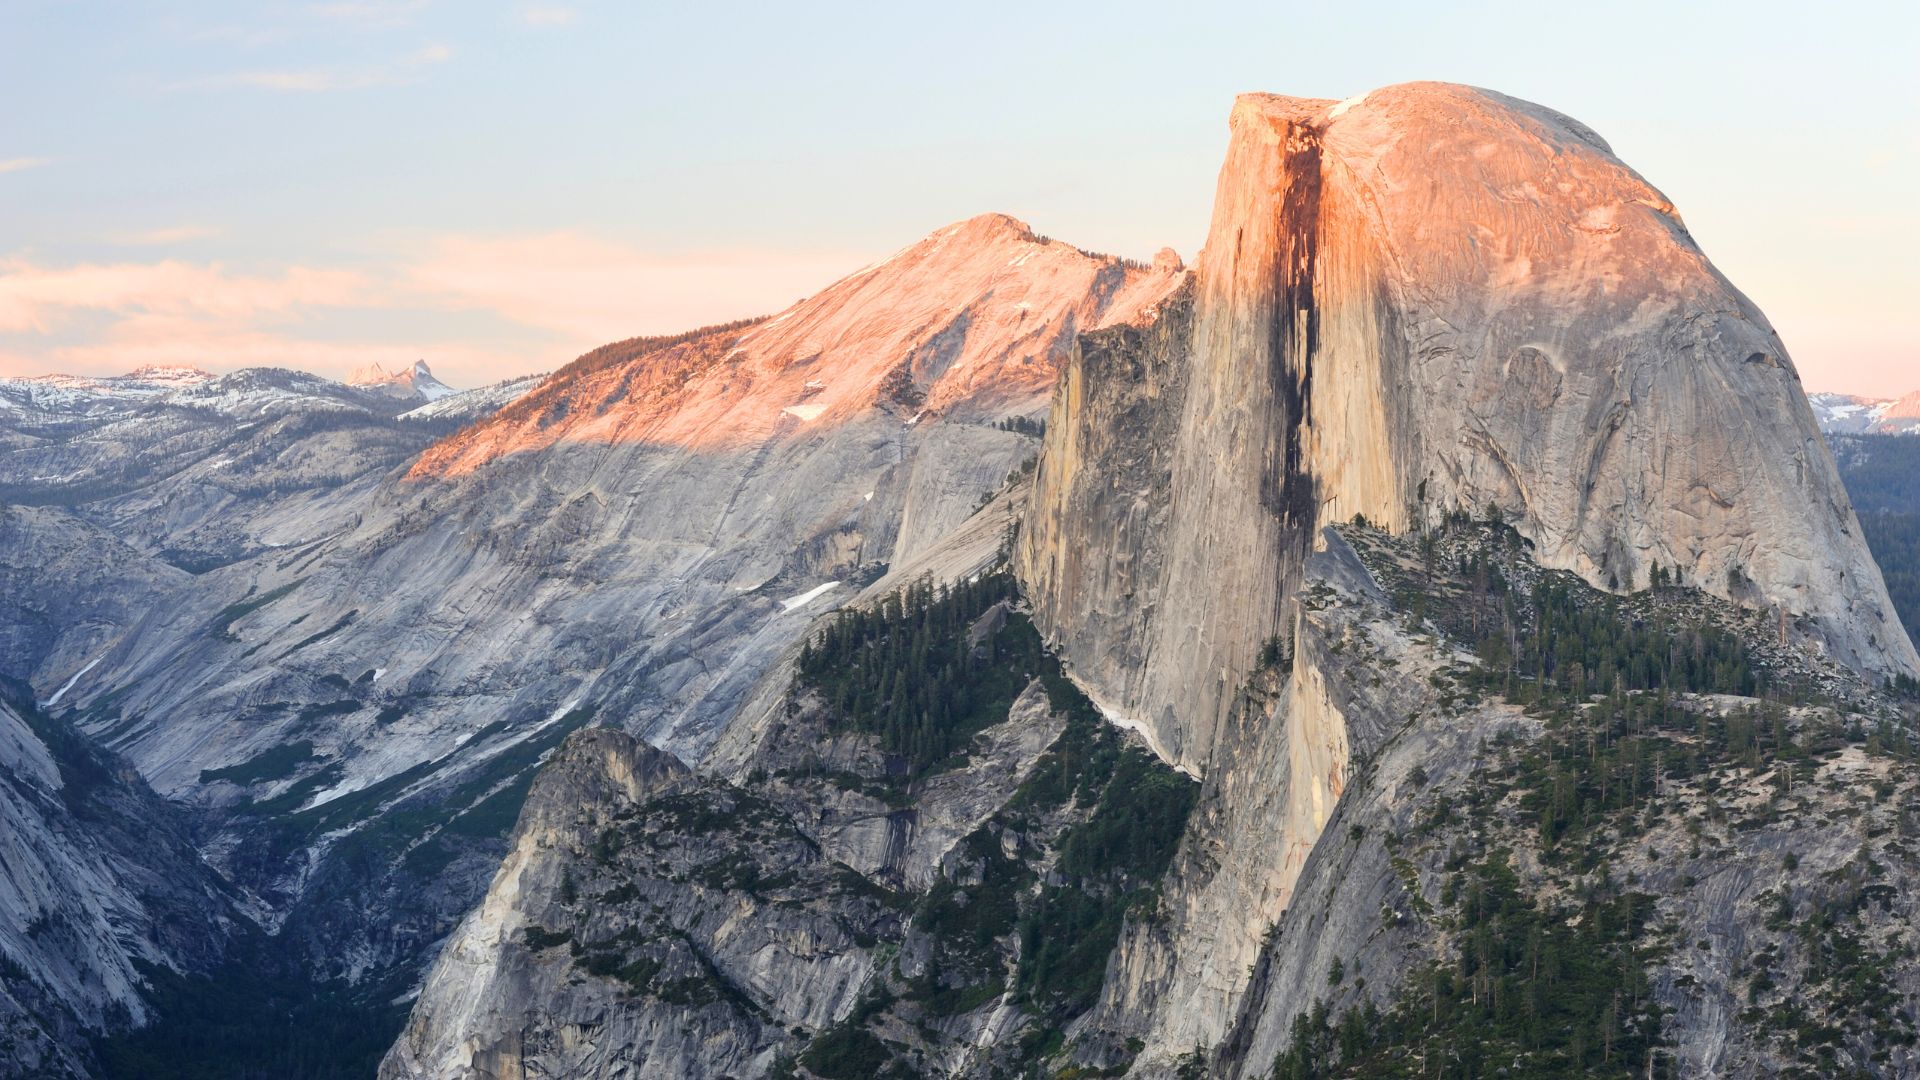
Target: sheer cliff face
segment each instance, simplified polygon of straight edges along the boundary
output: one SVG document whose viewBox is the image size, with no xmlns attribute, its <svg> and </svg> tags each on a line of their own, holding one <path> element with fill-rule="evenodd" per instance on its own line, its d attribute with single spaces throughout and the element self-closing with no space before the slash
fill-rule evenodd
<svg viewBox="0 0 1920 1080">
<path fill-rule="evenodd" d="M 1065 453 L 1113 418 L 1088 404 L 1145 391 L 1101 387 L 1084 356 L 1068 365 L 1019 558 L 1040 617 L 1099 701 L 1147 725 L 1167 755 L 1194 769 L 1208 763 L 1218 726 L 1263 643 L 1289 626 L 1291 597 L 1318 525 L 1358 515 L 1395 530 L 1493 504 L 1536 544 L 1542 560 L 1608 588 L 1644 587 L 1656 563 L 1706 591 L 1801 616 L 1796 625 L 1845 664 L 1870 673 L 1919 671 L 1781 342 L 1757 309 L 1710 266 L 1671 205 L 1582 125 L 1552 111 L 1486 91 L 1444 84 L 1403 84 L 1339 103 L 1248 94 L 1237 103 L 1184 351 L 1184 392 L 1155 399 L 1172 444 L 1156 484 L 1139 485 L 1135 518 L 1164 517 L 1166 529 L 1121 537 L 1088 492 L 1124 481 L 1124 468 Z M 1089 537 L 1121 541 L 1119 561 L 1160 568 L 1151 582 L 1084 569 Z"/>
</svg>

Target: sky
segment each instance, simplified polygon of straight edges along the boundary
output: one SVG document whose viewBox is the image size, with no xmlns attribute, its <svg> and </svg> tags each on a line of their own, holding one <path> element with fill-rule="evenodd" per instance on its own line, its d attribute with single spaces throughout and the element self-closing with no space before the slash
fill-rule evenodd
<svg viewBox="0 0 1920 1080">
<path fill-rule="evenodd" d="M 1920 388 L 1920 6 L 1908 3 L 1334 3 L 722 3 L 460 0 L 170 2 L 0 0 L 0 355 L 0 375 L 123 372 L 148 363 L 298 367 L 336 376 L 362 364 L 428 361 L 443 380 L 462 387 L 556 367 L 596 344 L 774 311 L 951 221 L 999 210 L 1082 247 L 1143 258 L 1168 245 L 1190 258 L 1203 238 L 1232 95 L 1249 89 L 1336 99 L 1415 78 L 1467 82 L 1539 102 L 1583 120 L 1675 203 L 1713 262 L 1769 314 L 1810 388 L 1897 396 Z"/>
</svg>

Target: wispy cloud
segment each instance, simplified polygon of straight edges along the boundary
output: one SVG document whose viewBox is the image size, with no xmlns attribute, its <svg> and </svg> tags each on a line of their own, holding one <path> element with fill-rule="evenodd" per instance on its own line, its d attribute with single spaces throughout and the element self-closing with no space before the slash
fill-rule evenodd
<svg viewBox="0 0 1920 1080">
<path fill-rule="evenodd" d="M 185 224 L 124 233 L 112 234 L 105 238 L 114 243 L 127 246 L 162 246 L 187 242 L 219 235 L 221 230 L 208 226 Z"/>
<path fill-rule="evenodd" d="M 578 16 L 577 10 L 570 7 L 532 5 L 522 9 L 522 18 L 527 24 L 535 26 L 554 26 L 571 24 Z"/>
<path fill-rule="evenodd" d="M 388 28 L 409 25 L 416 13 L 428 6 L 430 0 L 339 0 L 336 2 L 317 3 L 309 5 L 308 10 L 311 14 L 333 21 L 347 23 L 369 29 Z"/>
<path fill-rule="evenodd" d="M 0 174 L 16 172 L 51 165 L 53 159 L 44 157 L 18 157 L 9 159 L 0 159 Z"/>
<path fill-rule="evenodd" d="M 427 69 L 453 58 L 452 47 L 434 43 L 383 65 L 353 68 L 342 67 L 243 71 L 186 80 L 166 85 L 167 90 L 199 90 L 243 87 L 289 92 L 313 93 L 365 89 L 370 87 L 409 85 L 424 79 Z"/>
<path fill-rule="evenodd" d="M 366 280 L 360 273 L 294 266 L 275 276 L 230 273 L 217 264 L 197 265 L 171 260 L 154 263 L 83 264 L 61 268 L 44 267 L 22 259 L 0 259 L 0 331 L 49 335 L 70 316 L 87 310 L 131 316 L 207 317 L 230 320 L 253 319 L 265 314 L 287 314 L 301 308 L 370 303 Z"/>
<path fill-rule="evenodd" d="M 258 27 L 235 25 L 221 25 L 190 32 L 186 35 L 189 40 L 228 44 L 245 49 L 252 49 L 283 42 L 291 36 L 291 31 L 285 26 Z"/>
<path fill-rule="evenodd" d="M 381 265 L 355 270 L 294 266 L 247 272 L 179 259 L 51 266 L 26 258 L 0 258 L 0 371 L 107 374 L 150 363 L 183 363 L 218 369 L 267 364 L 338 374 L 367 362 L 404 363 L 422 357 L 473 384 L 554 367 L 604 342 L 779 310 L 871 260 L 873 252 L 822 250 L 744 250 L 656 253 L 568 231 L 536 234 L 431 236 Z M 139 236 L 186 235 L 193 227 L 183 226 Z"/>
<path fill-rule="evenodd" d="M 683 328 L 781 309 L 869 262 L 871 253 L 830 250 L 741 250 L 652 253 L 569 231 L 528 235 L 443 237 L 433 245 L 431 256 L 403 268 L 401 282 L 412 292 L 437 305 L 485 310 L 522 325 L 546 330 L 571 343 L 587 347 L 637 334 Z"/>
</svg>

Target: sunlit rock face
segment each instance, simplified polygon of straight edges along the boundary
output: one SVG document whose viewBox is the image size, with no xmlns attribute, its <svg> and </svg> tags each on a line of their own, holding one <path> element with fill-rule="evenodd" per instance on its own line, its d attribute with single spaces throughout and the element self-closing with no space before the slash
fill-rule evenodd
<svg viewBox="0 0 1920 1080">
<path fill-rule="evenodd" d="M 1054 411 L 1019 560 L 1040 616 L 1097 698 L 1114 712 L 1145 724 L 1165 754 L 1190 769 L 1205 768 L 1227 707 L 1263 644 L 1290 626 L 1290 598 L 1320 525 L 1357 515 L 1399 531 L 1458 510 L 1497 509 L 1535 543 L 1541 560 L 1607 588 L 1645 587 L 1656 563 L 1709 592 L 1788 612 L 1790 625 L 1864 673 L 1916 672 L 1920 662 L 1898 623 L 1785 349 L 1763 315 L 1706 260 L 1670 203 L 1583 125 L 1548 109 L 1472 87 L 1416 82 L 1337 102 L 1253 94 L 1238 99 L 1193 303 L 1177 393 L 1155 394 L 1154 419 L 1172 441 L 1139 484 L 1130 520 L 1162 520 L 1165 527 L 1117 535 L 1112 519 L 1087 512 L 1114 499 L 1091 494 L 1133 475 L 1071 451 L 1114 417 L 1087 404 L 1150 391 L 1089 386 L 1086 358 L 1072 362 Z M 1084 565 L 1110 539 L 1132 575 Z"/>
<path fill-rule="evenodd" d="M 1166 251 L 1151 267 L 1090 253 L 1038 235 L 1006 215 L 987 214 L 950 226 L 768 319 L 697 334 L 642 352 L 643 359 L 561 376 L 476 430 L 433 448 L 414 467 L 414 477 L 464 474 L 492 460 L 565 441 L 654 444 L 705 450 L 737 449 L 847 421 L 880 401 L 922 413 L 976 420 L 1018 409 L 1049 393 L 1075 333 L 1140 318 L 1184 272 L 1177 257 Z"/>
</svg>

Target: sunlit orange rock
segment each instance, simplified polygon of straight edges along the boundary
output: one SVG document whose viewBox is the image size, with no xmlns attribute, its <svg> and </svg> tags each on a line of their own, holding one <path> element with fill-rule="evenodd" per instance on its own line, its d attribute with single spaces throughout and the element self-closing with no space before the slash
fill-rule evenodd
<svg viewBox="0 0 1920 1080">
<path fill-rule="evenodd" d="M 410 474 L 414 478 L 461 475 L 503 456 L 540 449 L 560 441 L 641 442 L 698 450 L 735 449 L 781 438 L 876 408 L 892 410 L 904 424 L 945 416 L 979 419 L 1043 402 L 1078 332 L 1144 317 L 1186 273 L 1177 255 L 1164 250 L 1150 266 L 1092 253 L 1034 234 L 1023 222 L 990 213 L 945 228 L 771 317 L 662 339 L 636 339 L 590 353 L 478 427 L 451 437 L 424 453 Z"/>
</svg>

